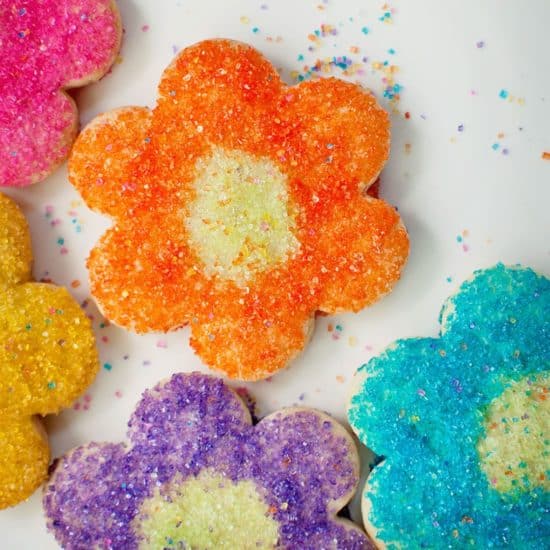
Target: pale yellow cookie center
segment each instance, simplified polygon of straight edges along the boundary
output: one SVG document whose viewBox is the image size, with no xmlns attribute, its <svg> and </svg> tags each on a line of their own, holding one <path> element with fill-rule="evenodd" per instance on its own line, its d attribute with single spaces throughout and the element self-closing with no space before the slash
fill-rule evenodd
<svg viewBox="0 0 550 550">
<path fill-rule="evenodd" d="M 529 491 L 541 486 L 546 491 L 550 490 L 550 482 L 547 471 L 550 460 L 550 395 L 548 390 L 550 379 L 550 372 L 544 372 L 539 374 L 526 377 L 512 384 L 499 396 L 492 401 L 486 413 L 484 422 L 485 434 L 479 441 L 477 447 L 482 469 L 486 475 L 491 486 L 500 492 Z"/>
<path fill-rule="evenodd" d="M 246 550 L 275 548 L 278 540 L 278 524 L 269 513 L 269 507 L 252 481 L 233 482 L 213 471 L 205 470 L 195 477 L 182 481 L 175 481 L 159 490 L 142 504 L 138 515 L 134 521 L 134 525 L 140 539 L 139 546 L 141 550 L 160 550 L 168 548 L 205 549 L 239 549 Z"/>
<path fill-rule="evenodd" d="M 194 182 L 196 198 L 189 206 L 186 222 L 191 242 L 204 266 L 207 275 L 217 275 L 243 285 L 252 278 L 255 273 L 263 271 L 294 256 L 301 246 L 295 235 L 296 227 L 296 207 L 292 205 L 288 194 L 286 177 L 270 159 L 256 157 L 241 151 L 229 151 L 216 146 L 209 157 L 199 159 L 196 165 L 196 176 Z"/>
</svg>

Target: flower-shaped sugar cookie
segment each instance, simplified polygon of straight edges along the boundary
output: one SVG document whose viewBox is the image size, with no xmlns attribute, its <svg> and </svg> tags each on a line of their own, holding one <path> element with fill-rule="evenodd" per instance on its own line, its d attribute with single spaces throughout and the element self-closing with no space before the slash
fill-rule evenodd
<svg viewBox="0 0 550 550">
<path fill-rule="evenodd" d="M 46 436 L 36 416 L 55 413 L 68 406 L 91 383 L 98 369 L 98 361 L 94 338 L 89 321 L 78 305 L 66 290 L 52 285 L 30 282 L 31 249 L 27 224 L 18 207 L 4 195 L 0 194 L 0 460 L 0 509 L 16 504 L 30 495 L 46 477 L 49 460 L 49 450 Z"/>
<path fill-rule="evenodd" d="M 78 137 L 69 164 L 70 178 L 90 207 L 114 217 L 115 226 L 105 234 L 89 258 L 92 293 L 105 315 L 117 324 L 139 331 L 168 331 L 190 323 L 192 331 L 191 344 L 206 363 L 232 377 L 250 380 L 264 378 L 283 367 L 303 348 L 310 333 L 315 312 L 357 311 L 386 294 L 397 280 L 408 253 L 408 237 L 395 208 L 364 193 L 380 172 L 389 152 L 389 119 L 371 94 L 357 86 L 332 78 L 285 87 L 272 65 L 250 46 L 226 40 L 208 40 L 184 49 L 163 74 L 156 109 L 126 108 L 100 116 Z"/>
<path fill-rule="evenodd" d="M 550 407 L 549 396 L 550 368 L 550 280 L 527 268 L 498 266 L 477 272 L 443 308 L 441 337 L 399 340 L 383 354 L 362 367 L 357 375 L 357 386 L 349 406 L 349 421 L 361 440 L 384 459 L 371 473 L 363 497 L 363 516 L 366 528 L 383 548 L 481 548 L 540 549 L 550 540 L 548 512 L 550 508 Z"/>
<path fill-rule="evenodd" d="M 66 158 L 76 135 L 78 120 L 75 102 L 64 90 L 85 85 L 97 80 L 106 73 L 114 61 L 120 46 L 121 28 L 118 12 L 113 0 L 0 0 L 0 185 L 23 186 L 37 182 L 45 178 Z"/>
<path fill-rule="evenodd" d="M 346 430 L 324 413 L 304 408 L 289 408 L 270 414 L 253 427 L 247 405 L 221 380 L 198 373 L 172 375 L 171 379 L 146 392 L 129 422 L 130 446 L 109 443 L 84 445 L 59 460 L 45 489 L 44 506 L 49 526 L 61 545 L 68 550 L 82 548 L 117 549 L 149 548 L 254 549 L 339 549 L 354 550 L 374 548 L 364 533 L 351 522 L 337 517 L 337 513 L 349 500 L 357 485 L 359 465 L 356 447 Z"/>
</svg>

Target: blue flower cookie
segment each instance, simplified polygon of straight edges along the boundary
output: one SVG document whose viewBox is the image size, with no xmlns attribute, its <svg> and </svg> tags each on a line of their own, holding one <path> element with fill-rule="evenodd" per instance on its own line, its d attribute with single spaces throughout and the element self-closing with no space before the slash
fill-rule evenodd
<svg viewBox="0 0 550 550">
<path fill-rule="evenodd" d="M 382 548 L 542 548 L 550 539 L 550 394 L 550 280 L 527 268 L 499 266 L 476 272 L 444 306 L 440 316 L 441 328 L 440 338 L 416 338 L 397 341 L 386 351 L 359 369 L 348 411 L 350 424 L 361 440 L 381 458 L 369 477 L 363 495 L 363 518 L 367 530 Z"/>
</svg>

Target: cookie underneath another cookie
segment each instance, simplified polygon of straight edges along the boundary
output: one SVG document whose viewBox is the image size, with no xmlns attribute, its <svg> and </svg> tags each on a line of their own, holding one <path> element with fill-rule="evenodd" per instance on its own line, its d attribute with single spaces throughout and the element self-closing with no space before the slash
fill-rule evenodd
<svg viewBox="0 0 550 550">
<path fill-rule="evenodd" d="M 221 380 L 197 373 L 176 375 L 144 394 L 129 423 L 130 445 L 93 443 L 76 449 L 57 461 L 44 495 L 44 508 L 50 528 L 63 548 L 152 548 L 251 549 L 262 548 L 367 550 L 374 548 L 365 534 L 350 521 L 337 517 L 337 513 L 350 499 L 357 485 L 359 466 L 356 447 L 346 430 L 326 414 L 307 408 L 291 408 L 272 413 L 253 426 L 246 404 Z"/>
</svg>

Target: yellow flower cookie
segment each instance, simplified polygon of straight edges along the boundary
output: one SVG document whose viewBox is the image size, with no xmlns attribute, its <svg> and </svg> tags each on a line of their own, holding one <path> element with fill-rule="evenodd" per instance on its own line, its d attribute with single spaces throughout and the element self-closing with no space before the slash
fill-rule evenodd
<svg viewBox="0 0 550 550">
<path fill-rule="evenodd" d="M 85 314 L 66 289 L 47 284 L 31 282 L 31 269 L 32 255 L 30 238 L 25 218 L 15 203 L 0 193 L 0 457 L 0 509 L 14 505 L 31 495 L 46 477 L 49 460 L 49 449 L 46 435 L 36 415 L 55 414 L 72 403 L 92 381 L 98 369 L 98 357 L 91 325 Z"/>
</svg>

